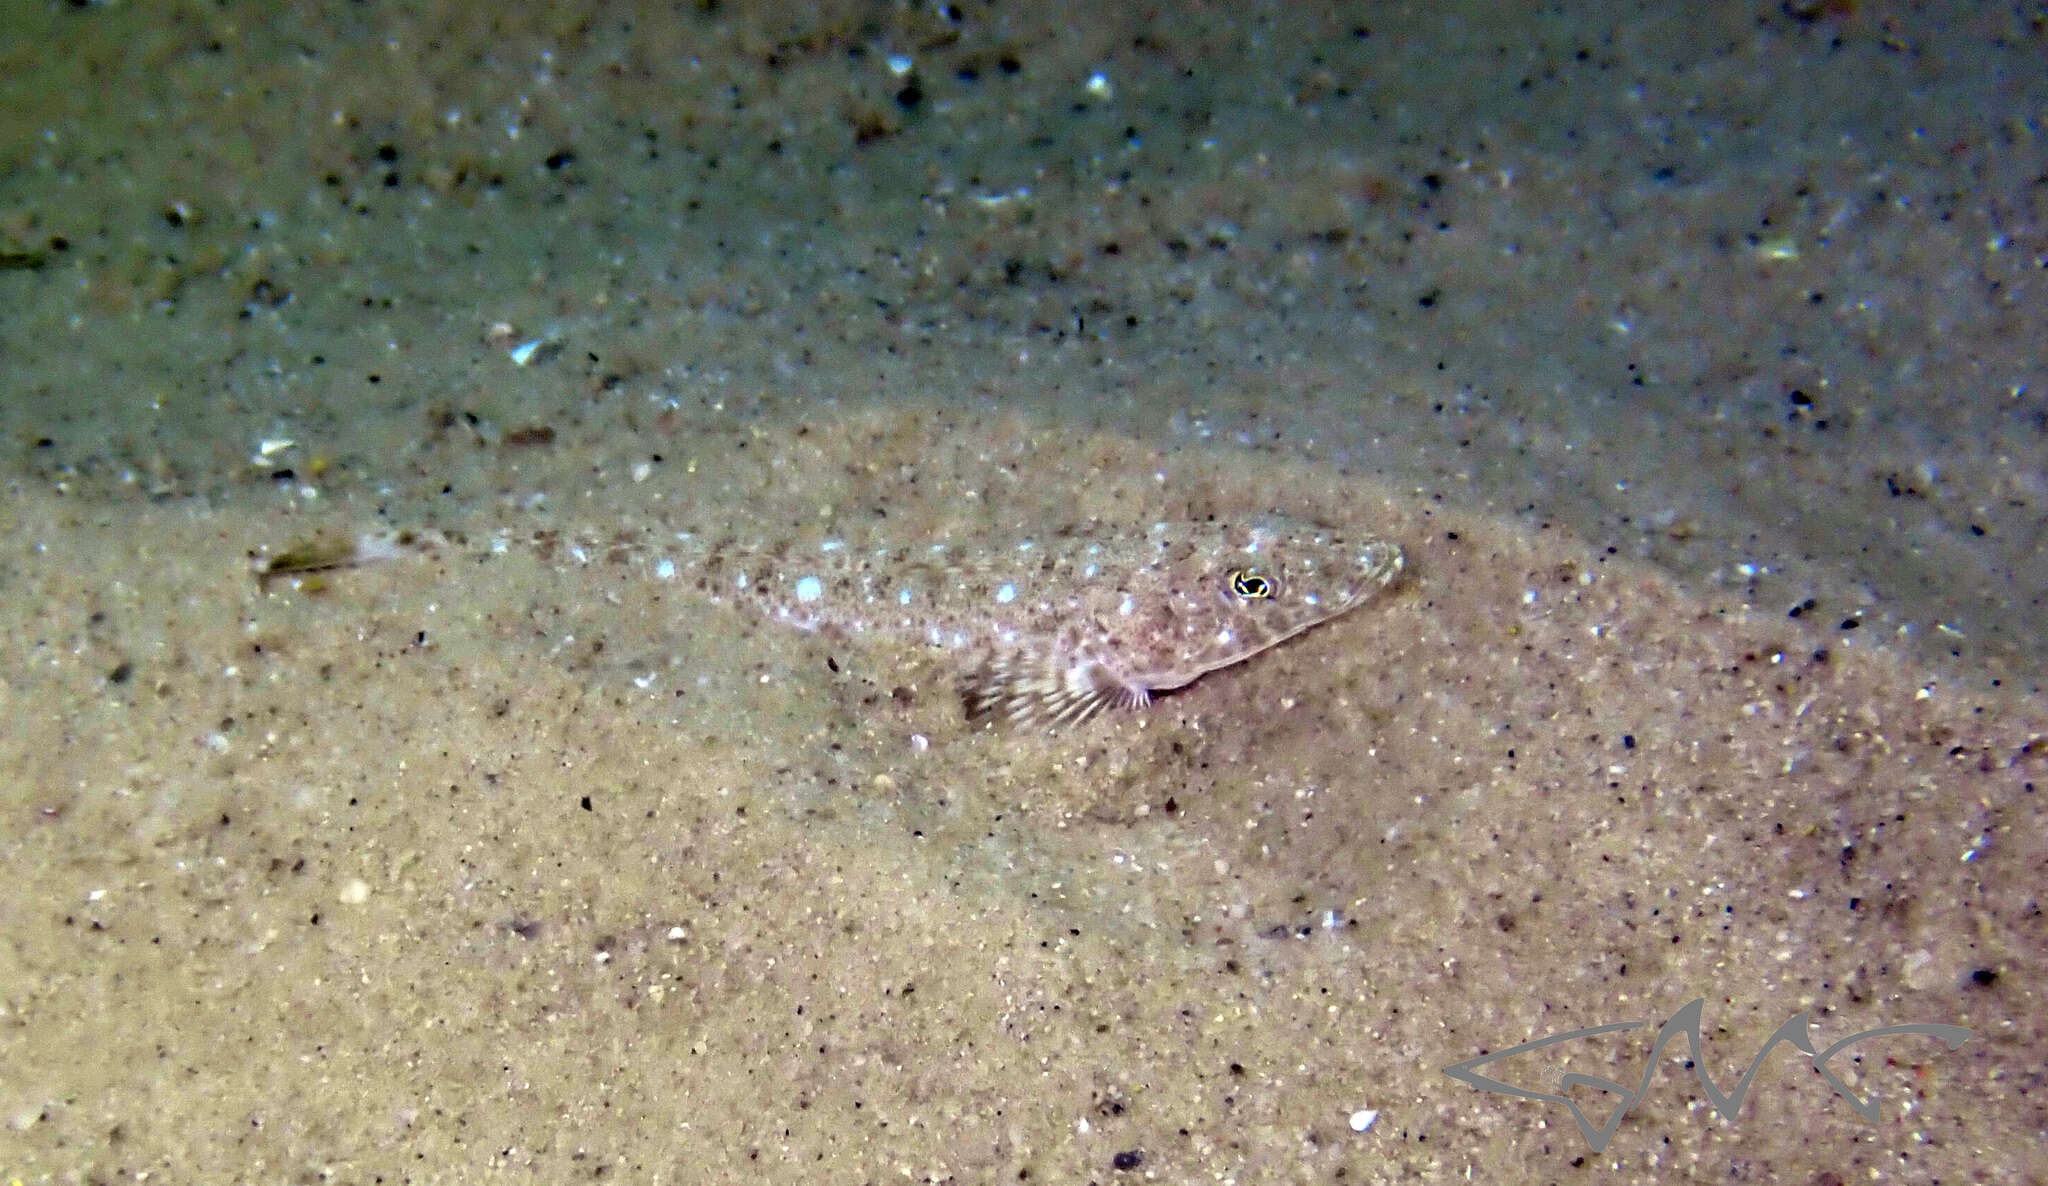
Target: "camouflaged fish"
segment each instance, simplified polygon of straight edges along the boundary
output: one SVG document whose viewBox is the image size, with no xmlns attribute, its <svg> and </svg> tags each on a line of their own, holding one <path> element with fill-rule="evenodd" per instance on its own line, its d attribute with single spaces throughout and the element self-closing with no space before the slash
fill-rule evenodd
<svg viewBox="0 0 2048 1186">
<path fill-rule="evenodd" d="M 679 532 L 669 537 L 576 545 L 546 532 L 532 541 L 552 554 L 587 563 L 629 557 L 659 580 L 692 584 L 708 601 L 741 606 L 800 629 L 925 643 L 959 653 L 962 694 L 969 716 L 1052 727 L 1077 724 L 1107 707 L 1143 707 L 1155 694 L 1186 686 L 1211 671 L 1231 666 L 1374 599 L 1399 578 L 1405 558 L 1395 543 L 1271 515 L 1240 520 L 1165 521 L 1134 529 L 1097 523 L 1007 543 L 948 541 L 880 548 L 835 538 L 767 543 L 738 534 L 714 537 Z M 364 558 L 381 558 L 390 548 L 364 546 Z"/>
<path fill-rule="evenodd" d="M 1400 547 L 1383 539 L 1354 537 L 1330 528 L 1268 516 L 1248 520 L 1161 522 L 1136 530 L 1096 524 L 998 546 L 941 542 L 905 547 L 864 548 L 833 539 L 806 546 L 749 547 L 736 537 L 704 545 L 689 537 L 668 575 L 692 580 L 713 601 L 744 603 L 769 617 L 803 629 L 917 640 L 961 654 L 961 690 L 969 716 L 1056 727 L 1079 723 L 1108 706 L 1142 707 L 1157 693 L 1183 687 L 1206 673 L 1238 663 L 1371 600 L 1394 583 L 1405 563 Z"/>
</svg>

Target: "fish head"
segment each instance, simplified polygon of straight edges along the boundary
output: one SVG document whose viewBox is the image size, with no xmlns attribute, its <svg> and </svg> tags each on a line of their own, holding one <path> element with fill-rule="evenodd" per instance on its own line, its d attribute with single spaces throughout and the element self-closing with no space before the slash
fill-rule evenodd
<svg viewBox="0 0 2048 1186">
<path fill-rule="evenodd" d="M 1163 547 L 1154 587 L 1141 597 L 1140 611 L 1149 619 L 1148 628 L 1131 632 L 1148 654 L 1129 656 L 1148 668 L 1131 676 L 1154 691 L 1179 687 L 1209 672 L 1238 662 L 1374 599 L 1398 580 L 1405 562 L 1401 548 L 1389 541 L 1311 522 L 1269 516 L 1242 521 L 1160 526 L 1155 532 Z"/>
<path fill-rule="evenodd" d="M 1390 541 L 1309 522 L 1267 516 L 1251 520 L 1165 520 L 1144 531 L 1075 538 L 1044 571 L 1053 591 L 1026 601 L 1059 610 L 1040 630 L 1011 630 L 1012 637 L 968 673 L 963 688 L 970 718 L 990 716 L 1057 727 L 1078 723 L 1107 706 L 1143 706 L 1155 693 L 1183 687 L 1211 671 L 1238 663 L 1375 598 L 1397 580 L 1404 566 L 1402 550 Z"/>
</svg>

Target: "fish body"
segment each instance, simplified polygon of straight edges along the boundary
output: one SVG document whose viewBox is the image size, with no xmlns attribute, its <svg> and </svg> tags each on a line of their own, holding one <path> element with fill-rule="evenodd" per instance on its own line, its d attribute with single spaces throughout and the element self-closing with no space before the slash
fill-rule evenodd
<svg viewBox="0 0 2048 1186">
<path fill-rule="evenodd" d="M 737 536 L 713 540 L 682 534 L 665 570 L 671 578 L 691 580 L 712 601 L 738 604 L 797 628 L 921 642 L 960 653 L 961 691 L 970 716 L 1057 727 L 1080 722 L 1109 706 L 1145 706 L 1154 694 L 1185 686 L 1209 672 L 1233 665 L 1376 598 L 1397 580 L 1405 563 L 1398 544 L 1270 514 L 1236 521 L 1163 521 L 1135 528 L 1095 523 L 1009 542 L 941 541 L 911 545 L 865 546 L 838 539 L 762 546 Z"/>
<path fill-rule="evenodd" d="M 733 605 L 800 629 L 924 644 L 956 652 L 968 716 L 1058 727 L 1078 723 L 1111 706 L 1136 707 L 1220 668 L 1234 665 L 1377 598 L 1397 581 L 1405 567 L 1402 549 L 1391 541 L 1274 514 L 1241 519 L 1161 521 L 1138 527 L 1092 522 L 1047 534 L 1002 541 L 948 538 L 906 545 L 686 532 L 579 542 L 545 530 L 523 541 L 545 556 L 582 563 L 650 564 L 655 579 L 692 585 L 710 602 Z M 258 587 L 398 555 L 408 548 L 466 550 L 458 540 L 440 532 L 361 536 L 352 547 L 312 544 L 254 558 Z M 514 538 L 500 535 L 487 546 L 493 554 L 516 547 Z"/>
</svg>

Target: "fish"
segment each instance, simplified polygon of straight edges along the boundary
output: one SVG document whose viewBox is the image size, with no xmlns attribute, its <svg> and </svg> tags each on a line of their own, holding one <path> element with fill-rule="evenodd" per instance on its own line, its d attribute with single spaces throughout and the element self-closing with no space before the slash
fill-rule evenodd
<svg viewBox="0 0 2048 1186">
<path fill-rule="evenodd" d="M 1274 513 L 1235 518 L 1163 520 L 1137 525 L 1093 520 L 1042 534 L 999 540 L 955 536 L 905 544 L 809 536 L 763 537 L 738 528 L 575 540 L 552 531 L 490 539 L 485 550 L 501 554 L 520 542 L 576 564 L 623 563 L 642 567 L 653 580 L 693 586 L 704 601 L 745 610 L 796 629 L 845 637 L 922 644 L 953 653 L 967 719 L 1057 730 L 1079 725 L 1108 708 L 1138 709 L 1217 670 L 1236 665 L 1379 598 L 1396 585 L 1405 568 L 1404 551 L 1392 540 Z M 409 546 L 438 550 L 452 538 L 433 532 L 406 532 L 401 541 L 365 534 L 350 557 L 322 555 L 324 571 L 392 556 Z M 301 546 L 257 567 L 259 583 L 294 574 Z"/>
<path fill-rule="evenodd" d="M 1406 566 L 1403 550 L 1391 540 L 1271 514 L 1242 519 L 1166 520 L 1135 527 L 1094 521 L 1059 531 L 1002 542 L 944 540 L 908 545 L 861 546 L 833 537 L 808 545 L 756 546 L 735 535 L 708 541 L 678 537 L 690 546 L 671 575 L 689 574 L 709 600 L 737 604 L 798 629 L 919 642 L 959 654 L 960 691 L 968 718 L 1058 729 L 1078 725 L 1107 708 L 1137 709 L 1214 671 L 1233 666 L 1378 598 L 1396 583 Z"/>
</svg>

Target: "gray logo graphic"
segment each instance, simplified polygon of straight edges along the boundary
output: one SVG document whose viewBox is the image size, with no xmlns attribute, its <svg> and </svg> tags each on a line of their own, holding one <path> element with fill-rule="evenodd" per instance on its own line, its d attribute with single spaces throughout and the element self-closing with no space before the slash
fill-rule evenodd
<svg viewBox="0 0 2048 1186">
<path fill-rule="evenodd" d="M 1475 1088 L 1528 1099 L 1564 1104 L 1569 1108 L 1592 1152 L 1603 1152 L 1625 1116 L 1648 1091 L 1666 1045 L 1681 1035 L 1687 1038 L 1696 1078 L 1721 1117 L 1732 1122 L 1766 1057 L 1779 1043 L 1789 1044 L 1810 1057 L 1821 1076 L 1866 1119 L 1875 1123 L 1881 1115 L 1877 1095 L 1859 1099 L 1829 1068 L 1830 1059 L 1846 1048 L 1865 1039 L 1908 1034 L 1932 1036 L 1955 1050 L 1973 1034 L 1968 1028 L 1936 1023 L 1905 1024 L 1877 1028 L 1853 1034 L 1817 1053 L 1809 1031 L 1810 1011 L 1802 1011 L 1785 1021 L 1771 1034 L 1731 1093 L 1724 1096 L 1707 1075 L 1701 1049 L 1701 1020 L 1705 998 L 1697 998 L 1673 1014 L 1660 1028 L 1638 1088 L 1632 1092 L 1620 1083 L 1600 1076 L 1566 1072 L 1558 1077 L 1559 1091 L 1586 1085 L 1619 1095 L 1621 1101 L 1609 1114 L 1605 1124 L 1595 1127 L 1576 1103 L 1566 1095 L 1520 1088 L 1474 1071 L 1490 1063 L 1579 1038 L 1645 1028 L 1653 1024 L 1649 1021 L 1622 1022 L 1560 1033 L 1444 1067 L 1442 1072 Z"/>
</svg>

